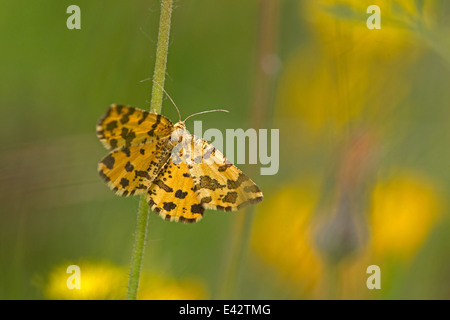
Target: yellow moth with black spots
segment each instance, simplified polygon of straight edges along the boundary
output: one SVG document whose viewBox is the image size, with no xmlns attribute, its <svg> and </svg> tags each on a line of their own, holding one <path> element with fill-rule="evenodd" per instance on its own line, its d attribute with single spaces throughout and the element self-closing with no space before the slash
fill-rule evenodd
<svg viewBox="0 0 450 320">
<path fill-rule="evenodd" d="M 199 221 L 203 216 L 205 209 L 225 211 L 236 211 L 247 205 L 261 202 L 264 196 L 255 183 L 224 157 L 222 153 L 206 141 L 187 132 L 185 124 L 186 119 L 175 124 L 162 115 L 127 106 L 111 105 L 97 124 L 97 135 L 105 147 L 111 151 L 98 165 L 99 174 L 108 185 L 117 195 L 126 196 L 144 194 L 148 203 L 152 210 L 166 220 L 189 223 Z"/>
</svg>

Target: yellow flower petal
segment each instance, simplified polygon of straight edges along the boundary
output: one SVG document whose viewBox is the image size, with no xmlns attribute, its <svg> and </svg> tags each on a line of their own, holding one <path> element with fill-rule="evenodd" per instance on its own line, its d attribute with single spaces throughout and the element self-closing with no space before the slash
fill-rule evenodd
<svg viewBox="0 0 450 320">
<path fill-rule="evenodd" d="M 412 257 L 422 245 L 431 231 L 439 216 L 439 198 L 432 183 L 426 179 L 418 176 L 409 174 L 395 177 L 385 182 L 378 183 L 376 186 L 372 196 L 371 222 L 372 230 L 372 244 L 375 255 L 384 256 L 399 257 L 403 259 L 407 259 Z"/>
</svg>

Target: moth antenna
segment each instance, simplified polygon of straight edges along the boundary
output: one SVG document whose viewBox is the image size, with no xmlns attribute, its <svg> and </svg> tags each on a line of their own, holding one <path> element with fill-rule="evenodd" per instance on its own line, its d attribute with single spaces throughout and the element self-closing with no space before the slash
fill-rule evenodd
<svg viewBox="0 0 450 320">
<path fill-rule="evenodd" d="M 217 109 L 213 110 L 209 110 L 196 113 L 189 116 L 182 122 L 184 122 L 188 119 L 194 116 L 207 113 L 216 112 L 227 112 L 227 113 L 230 111 L 223 109 Z"/>
<path fill-rule="evenodd" d="M 155 84 L 161 88 L 162 90 L 167 96 L 175 107 L 178 113 L 179 119 L 180 122 L 181 120 L 181 115 L 179 110 L 177 106 L 173 100 L 170 96 L 165 90 L 159 83 L 152 79 L 152 80 L 154 83 Z"/>
</svg>

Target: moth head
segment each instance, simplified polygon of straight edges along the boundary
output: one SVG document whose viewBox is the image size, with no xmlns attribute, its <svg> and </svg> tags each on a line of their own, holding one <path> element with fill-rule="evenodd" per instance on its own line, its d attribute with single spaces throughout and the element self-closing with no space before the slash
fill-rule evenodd
<svg viewBox="0 0 450 320">
<path fill-rule="evenodd" d="M 174 125 L 174 129 L 172 132 L 171 137 L 171 141 L 174 142 L 181 142 L 186 134 L 187 134 L 186 129 L 186 127 L 184 121 L 180 121 Z"/>
<path fill-rule="evenodd" d="M 177 123 L 174 126 L 174 130 L 176 130 L 180 129 L 184 130 L 186 129 L 185 122 L 183 121 L 181 121 Z"/>
</svg>

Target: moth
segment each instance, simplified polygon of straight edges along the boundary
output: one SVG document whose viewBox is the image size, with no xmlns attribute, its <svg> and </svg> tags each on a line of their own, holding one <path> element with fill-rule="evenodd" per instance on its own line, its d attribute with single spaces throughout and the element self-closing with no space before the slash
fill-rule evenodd
<svg viewBox="0 0 450 320">
<path fill-rule="evenodd" d="M 98 163 L 99 175 L 116 194 L 122 196 L 140 195 L 144 194 L 151 209 L 165 220 L 189 223 L 200 221 L 206 209 L 225 211 L 236 211 L 248 205 L 262 201 L 263 193 L 253 181 L 234 165 L 225 158 L 223 154 L 210 143 L 189 133 L 186 129 L 185 121 L 192 116 L 208 112 L 225 110 L 210 110 L 191 115 L 182 122 L 179 110 L 174 103 L 179 115 L 179 121 L 175 125 L 163 115 L 123 105 L 111 105 L 100 119 L 96 128 L 98 138 L 110 153 Z"/>
</svg>

